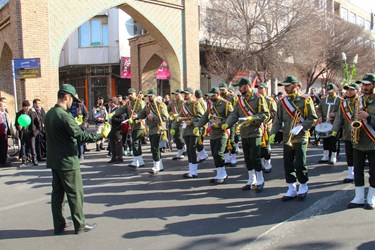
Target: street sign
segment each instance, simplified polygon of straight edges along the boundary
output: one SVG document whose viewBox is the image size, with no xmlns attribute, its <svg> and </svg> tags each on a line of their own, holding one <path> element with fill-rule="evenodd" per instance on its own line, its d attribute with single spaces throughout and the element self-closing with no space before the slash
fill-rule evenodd
<svg viewBox="0 0 375 250">
<path fill-rule="evenodd" d="M 36 68 L 40 68 L 40 58 L 27 58 L 23 59 L 14 59 L 14 68 L 17 69 L 23 69 Z"/>
<path fill-rule="evenodd" d="M 24 59 L 13 59 L 13 66 L 15 80 L 16 79 L 36 78 L 41 77 L 40 60 L 40 58 L 26 58 Z"/>
<path fill-rule="evenodd" d="M 41 77 L 41 73 L 40 68 L 28 68 L 24 69 L 15 69 L 15 75 L 16 79 L 36 78 Z"/>
</svg>

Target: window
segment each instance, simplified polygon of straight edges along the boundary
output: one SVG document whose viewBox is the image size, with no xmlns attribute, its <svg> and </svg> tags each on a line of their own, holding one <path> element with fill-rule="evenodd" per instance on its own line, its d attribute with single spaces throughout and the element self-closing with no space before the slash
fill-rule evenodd
<svg viewBox="0 0 375 250">
<path fill-rule="evenodd" d="M 341 8 L 341 18 L 347 21 L 348 21 L 348 10 L 344 8 Z"/>
<path fill-rule="evenodd" d="M 107 15 L 102 17 L 96 17 L 83 24 L 79 29 L 79 47 L 89 47 L 104 46 L 108 46 L 108 19 Z"/>
<path fill-rule="evenodd" d="M 363 17 L 357 17 L 357 25 L 364 28 L 365 26 L 365 21 Z"/>
<path fill-rule="evenodd" d="M 356 24 L 356 14 L 352 12 L 350 12 L 349 15 L 349 22 L 355 24 Z"/>
<path fill-rule="evenodd" d="M 365 23 L 365 30 L 366 30 L 370 31 L 371 29 L 371 22 L 370 22 L 366 20 Z"/>
</svg>

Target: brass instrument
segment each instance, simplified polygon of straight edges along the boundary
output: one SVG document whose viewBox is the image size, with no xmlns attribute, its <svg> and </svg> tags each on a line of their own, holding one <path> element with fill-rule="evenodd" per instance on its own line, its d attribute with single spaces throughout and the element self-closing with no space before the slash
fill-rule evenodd
<svg viewBox="0 0 375 250">
<path fill-rule="evenodd" d="M 362 126 L 361 122 L 362 121 L 358 120 L 357 115 L 360 110 L 359 107 L 359 100 L 357 97 L 355 100 L 355 103 L 353 115 L 354 119 L 351 123 L 351 132 L 352 140 L 353 144 L 358 144 L 359 142 L 360 130 Z"/>
<path fill-rule="evenodd" d="M 292 139 L 294 135 L 294 134 L 291 133 L 292 129 L 297 126 L 300 122 L 301 120 L 301 116 L 302 114 L 300 110 L 298 108 L 295 113 L 295 115 L 292 123 L 291 124 L 289 132 L 289 137 L 287 142 L 285 142 L 285 145 L 292 146 Z"/>
</svg>

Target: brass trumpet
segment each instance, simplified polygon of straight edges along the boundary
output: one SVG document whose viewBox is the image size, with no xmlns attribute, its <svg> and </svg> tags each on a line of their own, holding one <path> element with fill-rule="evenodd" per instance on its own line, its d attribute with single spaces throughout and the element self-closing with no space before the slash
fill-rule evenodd
<svg viewBox="0 0 375 250">
<path fill-rule="evenodd" d="M 285 145 L 292 146 L 292 139 L 294 135 L 294 134 L 291 133 L 292 129 L 298 125 L 300 123 L 301 119 L 301 112 L 298 108 L 295 113 L 295 116 L 293 121 L 290 127 L 289 133 L 289 137 L 287 143 L 286 141 Z"/>
<path fill-rule="evenodd" d="M 357 119 L 357 114 L 359 111 L 359 102 L 358 98 L 356 98 L 355 103 L 354 111 L 353 113 L 355 117 L 354 121 L 353 121 L 350 123 L 351 127 L 351 132 L 352 140 L 353 144 L 357 144 L 359 143 L 360 131 L 360 130 L 362 126 L 361 121 Z"/>
</svg>

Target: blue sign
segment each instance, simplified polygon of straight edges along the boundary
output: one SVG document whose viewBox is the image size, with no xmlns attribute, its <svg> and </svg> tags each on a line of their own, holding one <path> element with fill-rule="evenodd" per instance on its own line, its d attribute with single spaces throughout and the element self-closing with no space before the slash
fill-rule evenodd
<svg viewBox="0 0 375 250">
<path fill-rule="evenodd" d="M 9 0 L 0 0 L 0 11 L 8 2 L 9 4 Z"/>
<path fill-rule="evenodd" d="M 25 69 L 36 68 L 40 68 L 40 58 L 27 58 L 23 59 L 14 59 L 14 68 L 17 69 Z"/>
</svg>

